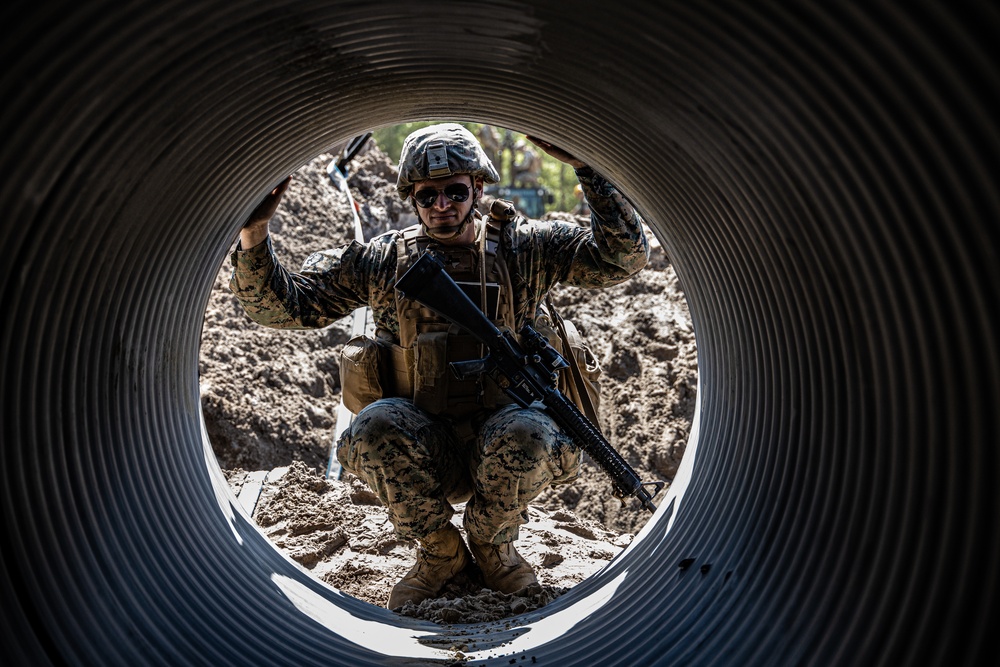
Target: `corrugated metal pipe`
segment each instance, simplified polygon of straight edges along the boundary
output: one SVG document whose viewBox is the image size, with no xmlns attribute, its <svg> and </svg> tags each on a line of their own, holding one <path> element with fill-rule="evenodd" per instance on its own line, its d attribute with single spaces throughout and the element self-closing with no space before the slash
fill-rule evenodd
<svg viewBox="0 0 1000 667">
<path fill-rule="evenodd" d="M 990 47 L 1000 40 L 998 9 L 988 2 L 841 3 L 648 2 L 337 2 L 332 0 L 89 2 L 37 1 L 5 4 L 2 25 L 2 286 L 2 572 L 3 664 L 160 665 L 415 665 L 419 664 L 664 665 L 973 665 L 997 659 L 988 618 L 997 616 L 1000 410 L 999 69 Z M 656 228 L 688 296 L 699 349 L 699 409 L 680 477 L 643 533 L 624 554 L 548 607 L 492 626 L 445 626 L 405 619 L 331 590 L 284 558 L 237 509 L 208 446 L 201 420 L 197 371 L 202 316 L 214 277 L 243 218 L 274 183 L 337 143 L 382 125 L 437 118 L 486 122 L 540 136 L 566 148 L 614 180 Z"/>
</svg>

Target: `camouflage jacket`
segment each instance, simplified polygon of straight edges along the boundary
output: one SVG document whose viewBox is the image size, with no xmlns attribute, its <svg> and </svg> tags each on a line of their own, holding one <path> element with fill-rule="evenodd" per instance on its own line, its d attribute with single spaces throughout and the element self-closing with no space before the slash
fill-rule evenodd
<svg viewBox="0 0 1000 667">
<path fill-rule="evenodd" d="M 248 250 L 236 249 L 232 254 L 233 271 L 229 286 L 253 321 L 272 328 L 307 329 L 324 327 L 366 305 L 371 307 L 375 324 L 398 338 L 399 330 L 393 285 L 396 281 L 398 230 L 391 230 L 365 243 L 354 241 L 347 245 L 311 254 L 298 273 L 288 271 L 276 259 L 269 239 Z M 548 290 L 558 282 L 586 288 L 606 287 L 623 282 L 643 268 L 648 260 L 649 248 L 638 213 L 610 183 L 588 167 L 575 170 L 591 208 L 591 229 L 561 221 L 536 221 L 506 226 L 501 239 L 501 251 L 509 268 L 514 295 L 515 323 L 518 328 L 526 321 L 532 321 Z"/>
</svg>

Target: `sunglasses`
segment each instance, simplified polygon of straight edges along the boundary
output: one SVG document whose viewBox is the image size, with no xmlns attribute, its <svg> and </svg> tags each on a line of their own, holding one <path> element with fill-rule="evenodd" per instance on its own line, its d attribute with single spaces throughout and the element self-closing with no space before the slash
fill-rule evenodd
<svg viewBox="0 0 1000 667">
<path fill-rule="evenodd" d="M 469 198 L 470 192 L 469 186 L 462 183 L 454 183 L 447 186 L 442 190 L 430 187 L 414 192 L 413 197 L 418 206 L 422 208 L 428 208 L 434 205 L 442 192 L 450 200 L 457 203 L 465 202 Z"/>
</svg>

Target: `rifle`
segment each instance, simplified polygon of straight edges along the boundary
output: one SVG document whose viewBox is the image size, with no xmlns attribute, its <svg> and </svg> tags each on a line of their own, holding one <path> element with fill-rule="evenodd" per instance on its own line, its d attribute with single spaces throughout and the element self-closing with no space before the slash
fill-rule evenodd
<svg viewBox="0 0 1000 667">
<path fill-rule="evenodd" d="M 460 380 L 474 374 L 485 373 L 519 405 L 526 408 L 537 402 L 541 403 L 582 449 L 588 453 L 611 478 L 612 494 L 625 505 L 628 497 L 637 497 L 643 506 L 652 512 L 657 509 L 651 499 L 663 488 L 663 481 L 643 483 L 635 471 L 612 446 L 601 433 L 557 387 L 558 372 L 568 367 L 568 363 L 549 343 L 547 339 L 526 323 L 519 333 L 523 345 L 508 331 L 502 331 L 492 323 L 446 272 L 440 260 L 430 251 L 424 253 L 396 283 L 395 288 L 405 298 L 415 300 L 468 332 L 488 350 L 483 359 L 450 363 L 450 368 Z M 646 490 L 647 486 L 654 487 L 652 494 Z"/>
</svg>

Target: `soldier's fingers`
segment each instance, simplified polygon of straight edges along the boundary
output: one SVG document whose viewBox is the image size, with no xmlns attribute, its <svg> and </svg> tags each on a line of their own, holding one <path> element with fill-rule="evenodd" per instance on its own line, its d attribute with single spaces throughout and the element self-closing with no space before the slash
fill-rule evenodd
<svg viewBox="0 0 1000 667">
<path fill-rule="evenodd" d="M 271 196 L 276 196 L 282 194 L 288 187 L 293 176 L 289 175 L 271 191 Z"/>
</svg>

